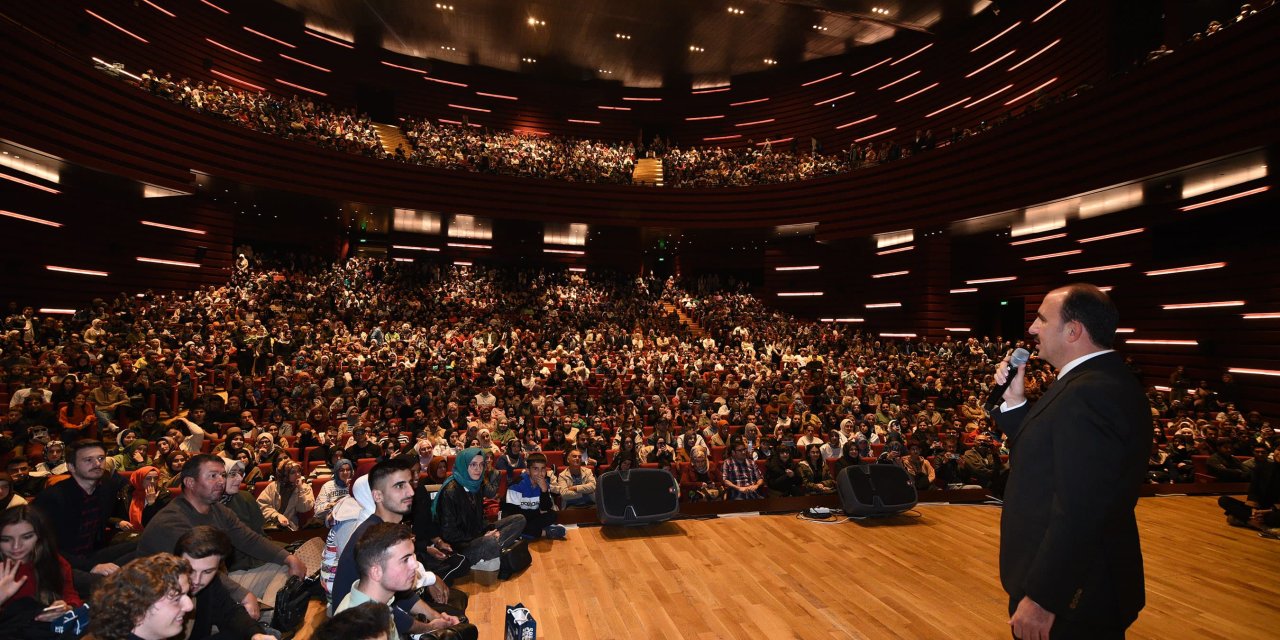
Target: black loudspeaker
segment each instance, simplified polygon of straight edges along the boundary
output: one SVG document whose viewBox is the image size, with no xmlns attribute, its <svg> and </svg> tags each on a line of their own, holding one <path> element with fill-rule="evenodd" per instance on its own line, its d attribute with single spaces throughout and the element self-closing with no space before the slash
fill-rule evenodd
<svg viewBox="0 0 1280 640">
<path fill-rule="evenodd" d="M 603 473 L 598 477 L 595 496 L 599 520 L 604 525 L 627 525 L 650 524 L 669 520 L 679 512 L 679 484 L 671 473 L 665 470 L 640 468 L 627 471 L 616 470 Z"/>
<path fill-rule="evenodd" d="M 905 469 L 893 464 L 866 464 L 847 467 L 838 476 L 838 490 L 843 510 L 847 515 L 859 517 L 891 515 L 904 512 L 915 507 L 918 501 L 916 489 L 911 483 Z"/>
</svg>

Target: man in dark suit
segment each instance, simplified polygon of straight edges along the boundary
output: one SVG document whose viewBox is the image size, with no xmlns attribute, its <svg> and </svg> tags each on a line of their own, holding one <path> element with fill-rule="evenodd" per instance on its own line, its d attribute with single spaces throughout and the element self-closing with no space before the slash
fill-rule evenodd
<svg viewBox="0 0 1280 640">
<path fill-rule="evenodd" d="M 1028 332 L 1038 340 L 1039 356 L 1058 370 L 1058 378 L 1037 402 L 1028 406 L 1024 386 L 1025 364 L 1017 369 L 994 417 L 1006 436 L 1012 456 L 1002 516 L 1000 566 L 1002 583 L 1009 596 L 1010 624 L 1015 637 L 1023 640 L 1123 638 L 1125 630 L 1136 619 L 1145 602 L 1143 564 L 1134 509 L 1145 473 L 1151 429 L 1150 408 L 1141 384 L 1111 348 L 1119 314 L 1106 294 L 1093 285 L 1077 284 L 1052 291 L 1045 297 Z M 999 368 L 995 380 L 1005 382 L 1008 359 Z"/>
</svg>

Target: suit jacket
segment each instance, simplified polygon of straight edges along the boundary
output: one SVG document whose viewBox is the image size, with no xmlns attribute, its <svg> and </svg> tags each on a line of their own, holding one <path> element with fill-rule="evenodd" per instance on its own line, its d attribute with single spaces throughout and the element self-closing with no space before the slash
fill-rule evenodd
<svg viewBox="0 0 1280 640">
<path fill-rule="evenodd" d="M 1119 354 L 1111 352 L 1087 360 L 1053 383 L 1038 401 L 995 416 L 998 424 L 1008 436 L 1010 468 L 1001 521 L 1000 579 L 1011 600 L 1011 611 L 1025 595 L 1061 618 L 1107 626 L 1129 626 L 1145 604 L 1143 565 L 1134 508 L 1144 479 L 1149 448 L 1151 413 L 1141 382 L 1128 370 Z"/>
</svg>

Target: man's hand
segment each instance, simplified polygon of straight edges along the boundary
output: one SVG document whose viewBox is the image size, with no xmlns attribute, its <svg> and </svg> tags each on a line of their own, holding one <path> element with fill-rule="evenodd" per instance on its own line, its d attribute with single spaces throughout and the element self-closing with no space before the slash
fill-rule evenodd
<svg viewBox="0 0 1280 640">
<path fill-rule="evenodd" d="M 119 566 L 113 563 L 103 563 L 94 566 L 91 570 L 90 573 L 101 576 L 108 576 L 119 570 Z"/>
<path fill-rule="evenodd" d="M 496 539 L 500 538 L 501 532 L 495 529 L 484 534 L 485 537 Z"/>
<path fill-rule="evenodd" d="M 437 560 L 442 560 L 446 558 L 447 554 L 441 550 L 435 547 L 427 547 L 426 552 L 429 556 Z"/>
<path fill-rule="evenodd" d="M 285 563 L 289 575 L 301 578 L 305 578 L 307 574 L 307 568 L 301 559 L 293 555 L 289 555 L 286 559 Z"/>
<path fill-rule="evenodd" d="M 1025 595 L 1018 605 L 1013 616 L 1009 621 L 1014 637 L 1020 640 L 1049 640 L 1050 632 L 1055 618 L 1055 614 L 1043 608 Z"/>
<path fill-rule="evenodd" d="M 449 544 L 441 538 L 439 536 L 433 540 L 433 544 L 435 548 L 440 550 L 446 553 L 453 553 L 453 549 L 450 544 Z"/>
<path fill-rule="evenodd" d="M 134 527 L 129 521 L 125 520 L 120 520 L 115 527 L 122 532 L 130 532 L 134 531 Z"/>
<path fill-rule="evenodd" d="M 440 603 L 447 603 L 449 594 L 449 587 L 444 581 L 437 576 L 436 581 L 431 585 L 427 587 L 428 591 L 435 602 Z"/>
<path fill-rule="evenodd" d="M 252 619 L 256 621 L 261 617 L 261 611 L 260 604 L 256 596 L 250 592 L 242 599 L 241 604 Z"/>
<path fill-rule="evenodd" d="M 1026 402 L 1025 389 L 1025 375 L 1026 363 L 1016 369 L 1007 389 L 1003 395 L 1004 402 L 1010 407 Z M 1004 384 L 1009 378 L 1007 373 L 1012 352 L 999 363 L 994 377 L 997 384 Z"/>
<path fill-rule="evenodd" d="M 428 622 L 427 625 L 431 631 L 445 629 L 456 625 L 460 622 L 458 618 L 454 616 L 446 614 L 440 614 L 440 615 Z"/>
<path fill-rule="evenodd" d="M 277 640 L 274 636 L 267 634 L 254 634 L 249 640 Z"/>
</svg>

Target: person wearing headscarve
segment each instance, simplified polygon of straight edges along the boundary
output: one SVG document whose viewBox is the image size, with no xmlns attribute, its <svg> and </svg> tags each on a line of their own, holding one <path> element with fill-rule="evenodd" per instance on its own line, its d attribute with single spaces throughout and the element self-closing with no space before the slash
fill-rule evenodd
<svg viewBox="0 0 1280 640">
<path fill-rule="evenodd" d="M 518 514 L 506 516 L 489 526 L 485 522 L 483 508 L 483 480 L 486 464 L 484 449 L 473 447 L 464 450 L 456 457 L 453 472 L 445 481 L 432 506 L 433 513 L 440 524 L 442 538 L 458 552 L 463 554 L 471 565 L 497 559 L 502 551 L 519 537 L 525 526 L 525 517 Z M 486 570 L 497 570 L 484 564 L 480 568 Z"/>
<path fill-rule="evenodd" d="M 264 536 L 265 517 L 252 494 L 247 490 L 240 489 L 246 473 L 246 465 L 241 461 L 229 458 L 223 458 L 227 475 L 226 485 L 221 503 L 234 513 L 240 521 L 256 533 Z M 263 562 L 243 553 L 237 553 L 226 559 L 229 571 L 246 570 L 261 566 Z"/>
<path fill-rule="evenodd" d="M 300 465 L 286 458 L 282 458 L 276 476 L 266 487 L 258 497 L 258 502 L 268 522 L 295 531 L 308 521 L 303 516 L 314 509 L 315 499 L 311 485 L 302 475 Z"/>
<path fill-rule="evenodd" d="M 256 442 L 257 447 L 255 453 L 258 464 L 262 464 L 269 463 L 272 469 L 276 469 L 280 464 L 281 459 L 286 456 L 285 450 L 277 446 L 275 440 L 274 436 L 269 433 L 262 433 L 257 437 Z"/>
<path fill-rule="evenodd" d="M 146 456 L 148 441 L 137 437 L 137 433 L 130 429 L 126 429 L 117 440 L 122 445 L 119 453 L 112 457 L 114 462 L 114 470 L 118 472 L 131 472 L 150 463 Z"/>
<path fill-rule="evenodd" d="M 332 479 L 323 485 L 315 503 L 315 517 L 322 522 L 326 520 L 340 499 L 350 494 L 350 484 L 354 478 L 354 465 L 350 460 L 340 459 L 336 464 Z"/>
<path fill-rule="evenodd" d="M 141 532 L 146 524 L 151 520 L 153 516 L 169 503 L 171 496 L 167 488 L 162 485 L 159 479 L 159 469 L 152 466 L 144 466 L 134 471 L 129 480 L 131 488 L 128 510 L 128 520 L 136 532 Z"/>
</svg>

